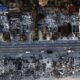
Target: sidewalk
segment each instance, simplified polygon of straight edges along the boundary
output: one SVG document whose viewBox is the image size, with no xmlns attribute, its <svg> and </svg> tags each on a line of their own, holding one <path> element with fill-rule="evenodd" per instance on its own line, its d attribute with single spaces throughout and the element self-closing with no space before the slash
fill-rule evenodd
<svg viewBox="0 0 80 80">
<path fill-rule="evenodd" d="M 36 80 L 80 80 L 79 76 L 78 78 L 74 77 L 70 77 L 62 78 L 54 78 L 50 77 L 52 78 L 41 78 Z"/>
</svg>

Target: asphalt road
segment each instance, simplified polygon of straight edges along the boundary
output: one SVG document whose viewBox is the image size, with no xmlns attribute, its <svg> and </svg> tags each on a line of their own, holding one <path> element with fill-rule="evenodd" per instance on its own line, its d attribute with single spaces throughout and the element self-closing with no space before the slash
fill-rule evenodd
<svg viewBox="0 0 80 80">
<path fill-rule="evenodd" d="M 42 50 L 47 51 L 48 49 L 53 50 L 54 53 L 64 53 L 68 50 L 66 49 L 70 49 L 69 48 L 76 52 L 80 53 L 80 41 L 78 40 L 79 41 L 76 40 L 74 41 L 49 41 L 35 42 L 14 42 L 8 43 L 4 42 L 0 42 L 0 55 L 13 55 L 22 54 L 23 52 L 23 54 L 27 52 L 25 51 L 30 51 L 30 53 L 40 53 L 40 51 L 44 51 Z"/>
</svg>

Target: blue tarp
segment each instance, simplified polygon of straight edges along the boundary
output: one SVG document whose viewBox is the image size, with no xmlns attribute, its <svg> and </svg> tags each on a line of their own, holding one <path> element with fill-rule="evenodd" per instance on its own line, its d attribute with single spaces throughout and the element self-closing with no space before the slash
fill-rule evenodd
<svg viewBox="0 0 80 80">
<path fill-rule="evenodd" d="M 0 11 L 7 11 L 8 9 L 8 7 L 4 5 L 0 5 Z"/>
</svg>

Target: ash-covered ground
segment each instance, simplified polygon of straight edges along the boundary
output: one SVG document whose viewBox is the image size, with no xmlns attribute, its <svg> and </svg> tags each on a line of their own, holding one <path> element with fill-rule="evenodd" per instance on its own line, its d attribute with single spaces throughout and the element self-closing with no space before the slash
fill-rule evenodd
<svg viewBox="0 0 80 80">
<path fill-rule="evenodd" d="M 59 53 L 55 53 L 50 50 L 46 51 L 48 52 L 41 51 L 41 53 L 32 53 L 26 52 L 26 54 L 25 55 L 19 54 L 20 55 L 13 57 L 15 56 L 3 56 L 0 60 L 0 80 L 78 80 L 80 79 L 79 74 L 80 76 L 80 59 L 79 55 L 80 55 L 77 51 L 76 54 L 72 52 L 69 49 L 68 52 L 60 54 Z"/>
</svg>

